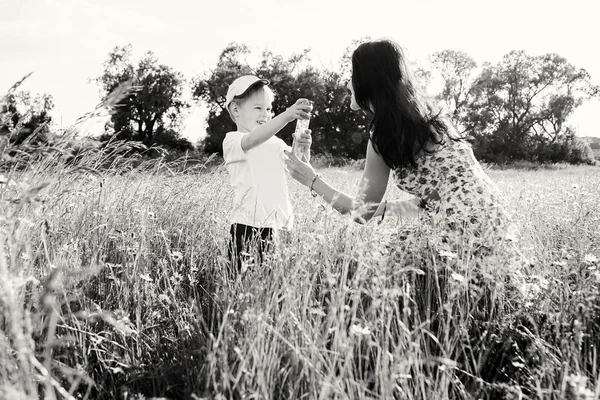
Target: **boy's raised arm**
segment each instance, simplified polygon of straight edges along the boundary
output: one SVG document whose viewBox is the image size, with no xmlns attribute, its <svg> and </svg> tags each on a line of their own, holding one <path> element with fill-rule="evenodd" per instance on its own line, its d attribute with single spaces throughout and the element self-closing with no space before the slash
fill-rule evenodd
<svg viewBox="0 0 600 400">
<path fill-rule="evenodd" d="M 307 99 L 298 99 L 296 103 L 287 109 L 287 110 L 253 130 L 242 138 L 241 145 L 243 151 L 247 151 L 264 143 L 278 132 L 290 122 L 296 119 L 304 119 L 309 118 L 309 113 L 313 107 L 309 104 L 307 104 Z"/>
</svg>

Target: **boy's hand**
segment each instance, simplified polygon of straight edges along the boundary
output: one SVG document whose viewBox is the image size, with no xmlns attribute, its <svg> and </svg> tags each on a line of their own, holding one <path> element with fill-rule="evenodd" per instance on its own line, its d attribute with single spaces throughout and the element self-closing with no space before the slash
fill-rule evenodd
<svg viewBox="0 0 600 400">
<path fill-rule="evenodd" d="M 312 137 L 311 132 L 313 132 L 309 129 L 307 129 L 302 133 L 301 133 L 297 140 L 298 145 L 302 146 L 307 149 L 311 148 L 312 142 Z"/>
<path fill-rule="evenodd" d="M 306 119 L 310 118 L 310 114 L 309 114 L 312 109 L 312 102 L 306 99 L 300 99 L 296 100 L 295 104 L 290 107 L 284 112 L 289 122 L 290 122 L 296 119 Z"/>
</svg>

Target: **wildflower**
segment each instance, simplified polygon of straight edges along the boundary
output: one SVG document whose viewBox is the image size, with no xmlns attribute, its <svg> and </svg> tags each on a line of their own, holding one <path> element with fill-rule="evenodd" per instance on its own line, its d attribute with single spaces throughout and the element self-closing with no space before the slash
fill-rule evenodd
<svg viewBox="0 0 600 400">
<path fill-rule="evenodd" d="M 178 284 L 183 280 L 183 276 L 179 273 L 178 272 L 174 272 L 170 279 L 173 284 Z"/>
<path fill-rule="evenodd" d="M 536 283 L 524 283 L 520 288 L 521 293 L 524 299 L 525 299 L 530 301 L 534 299 L 541 293 L 541 290 L 540 286 Z"/>
<path fill-rule="evenodd" d="M 166 294 L 162 293 L 158 295 L 158 297 L 160 301 L 165 303 L 167 304 L 171 304 L 171 300 L 170 299 Z"/>
<path fill-rule="evenodd" d="M 128 314 L 123 310 L 114 310 L 112 317 L 109 313 L 104 312 L 103 318 L 105 321 L 112 325 L 126 335 L 134 334 L 137 332 L 133 329 L 133 325 L 129 318 Z"/>
<path fill-rule="evenodd" d="M 175 261 L 179 261 L 183 259 L 183 255 L 182 253 L 178 251 L 173 251 L 175 252 L 171 252 L 170 257 Z"/>
<path fill-rule="evenodd" d="M 350 329 L 351 333 L 357 336 L 367 336 L 371 334 L 370 330 L 367 326 L 363 327 L 357 324 L 353 324 Z"/>
<path fill-rule="evenodd" d="M 551 266 L 565 267 L 568 264 L 564 261 L 553 261 L 551 264 Z"/>
<path fill-rule="evenodd" d="M 579 375 L 574 375 L 572 374 L 568 380 L 565 394 L 567 399 L 590 400 L 594 398 L 594 392 L 587 387 L 587 377 Z"/>
<path fill-rule="evenodd" d="M 459 256 L 455 253 L 450 251 L 444 250 L 440 250 L 439 253 L 440 256 L 452 259 L 455 259 Z"/>
<path fill-rule="evenodd" d="M 312 308 L 310 309 L 309 310 L 309 314 L 314 315 L 320 316 L 322 317 L 326 316 L 326 313 L 320 308 Z"/>
<path fill-rule="evenodd" d="M 32 276 L 28 276 L 26 279 L 26 283 L 30 283 L 34 286 L 36 286 L 40 284 L 40 281 L 34 277 Z"/>
</svg>

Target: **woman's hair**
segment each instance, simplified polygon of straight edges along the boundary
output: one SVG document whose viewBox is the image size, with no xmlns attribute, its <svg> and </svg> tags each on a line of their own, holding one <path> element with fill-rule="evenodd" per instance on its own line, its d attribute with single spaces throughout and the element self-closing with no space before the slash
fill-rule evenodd
<svg viewBox="0 0 600 400">
<path fill-rule="evenodd" d="M 442 144 L 445 137 L 450 137 L 449 123 L 443 118 L 439 112 L 435 112 L 428 100 L 420 93 L 416 80 L 412 75 L 408 67 L 407 61 L 400 46 L 389 40 L 377 40 L 363 43 L 352 53 L 352 83 L 357 104 L 368 113 L 373 114 L 369 129 L 373 146 L 376 152 L 381 155 L 388 166 L 393 169 L 410 166 L 416 167 L 415 156 L 422 150 L 427 151 L 427 144 Z"/>
</svg>

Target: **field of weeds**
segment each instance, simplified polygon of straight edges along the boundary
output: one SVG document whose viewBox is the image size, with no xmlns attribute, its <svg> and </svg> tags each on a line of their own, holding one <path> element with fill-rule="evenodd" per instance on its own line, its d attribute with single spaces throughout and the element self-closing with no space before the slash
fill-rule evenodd
<svg viewBox="0 0 600 400">
<path fill-rule="evenodd" d="M 223 167 L 185 169 L 155 161 L 131 166 L 125 161 L 108 166 L 104 158 L 124 143 L 81 154 L 76 163 L 62 161 L 56 153 L 3 170 L 0 177 L 0 371 L 0 399 L 58 398 L 129 399 L 153 398 L 262 399 L 376 399 L 477 399 L 482 398 L 599 399 L 600 291 L 600 171 L 596 166 L 534 171 L 487 171 L 508 199 L 522 234 L 520 246 L 532 265 L 519 271 L 504 257 L 501 246 L 483 263 L 474 263 L 468 254 L 449 253 L 435 239 L 435 232 L 412 221 L 390 218 L 382 224 L 357 225 L 311 197 L 305 187 L 289 182 L 297 221 L 293 231 L 278 236 L 275 252 L 262 268 L 250 268 L 234 281 L 227 277 L 228 212 L 232 195 Z M 320 171 L 331 184 L 352 194 L 361 174 L 353 168 L 325 168 Z M 9 147 L 4 143 L 3 160 L 10 160 Z M 387 199 L 404 195 L 391 188 Z M 415 235 L 397 235 L 409 227 Z"/>
</svg>

